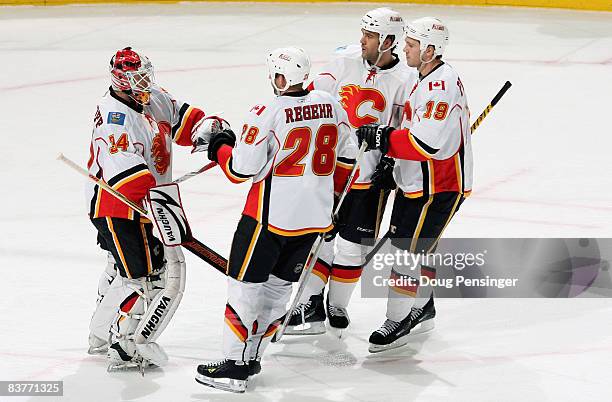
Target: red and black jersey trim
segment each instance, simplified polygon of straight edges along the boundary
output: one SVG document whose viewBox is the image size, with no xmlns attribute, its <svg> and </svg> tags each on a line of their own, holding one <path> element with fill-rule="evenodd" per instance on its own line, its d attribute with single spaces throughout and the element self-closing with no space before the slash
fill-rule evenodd
<svg viewBox="0 0 612 402">
<path fill-rule="evenodd" d="M 109 179 L 108 184 L 111 186 L 113 186 L 122 180 L 134 174 L 143 170 L 148 170 L 148 168 L 146 164 L 138 164 L 114 176 L 113 178 Z"/>
<path fill-rule="evenodd" d="M 185 112 L 186 114 L 190 107 L 189 103 L 184 103 L 181 107 L 179 111 L 179 116 L 178 121 L 172 128 L 172 138 L 174 139 L 177 133 L 181 127 L 183 123 L 183 120 L 185 116 Z"/>
<path fill-rule="evenodd" d="M 432 147 L 431 147 L 424 142 L 417 138 L 416 136 L 412 135 L 412 137 L 418 145 L 431 155 L 433 155 L 439 151 L 440 150 Z"/>
<path fill-rule="evenodd" d="M 355 163 L 355 159 L 348 158 L 342 157 L 337 157 L 337 161 L 342 163 L 350 165 L 354 165 Z"/>
<path fill-rule="evenodd" d="M 255 175 L 247 175 L 236 172 L 232 167 L 233 157 L 230 157 L 230 159 L 228 163 L 228 168 L 230 173 L 235 176 L 241 179 L 243 179 L 245 180 L 250 178 L 254 176 Z"/>
</svg>

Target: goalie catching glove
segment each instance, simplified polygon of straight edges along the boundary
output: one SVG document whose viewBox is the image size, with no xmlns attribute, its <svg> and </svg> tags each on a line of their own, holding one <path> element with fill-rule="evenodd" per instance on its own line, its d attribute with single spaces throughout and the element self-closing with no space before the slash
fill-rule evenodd
<svg viewBox="0 0 612 402">
<path fill-rule="evenodd" d="M 193 144 L 192 153 L 197 152 L 203 152 L 208 150 L 212 135 L 220 132 L 226 129 L 230 129 L 229 123 L 225 120 L 217 116 L 209 116 L 203 118 L 195 124 L 192 132 L 191 139 Z"/>
</svg>

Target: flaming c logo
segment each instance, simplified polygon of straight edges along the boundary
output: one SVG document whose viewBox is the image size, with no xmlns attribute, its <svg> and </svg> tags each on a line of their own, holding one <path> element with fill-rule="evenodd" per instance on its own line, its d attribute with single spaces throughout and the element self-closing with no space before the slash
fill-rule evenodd
<svg viewBox="0 0 612 402">
<path fill-rule="evenodd" d="M 164 175 L 167 171 L 170 165 L 170 154 L 167 147 L 167 139 L 170 134 L 170 123 L 163 121 L 156 123 L 159 129 L 152 142 L 152 156 L 156 170 L 160 175 Z"/>
<path fill-rule="evenodd" d="M 369 114 L 361 115 L 359 114 L 359 110 L 362 104 L 370 101 L 372 109 L 380 112 L 384 111 L 386 105 L 386 101 L 383 94 L 378 90 L 371 88 L 363 88 L 355 84 L 350 84 L 342 87 L 339 93 L 340 97 L 341 97 L 340 102 L 347 113 L 351 125 L 355 128 L 357 128 L 365 124 L 377 123 L 378 118 Z"/>
</svg>

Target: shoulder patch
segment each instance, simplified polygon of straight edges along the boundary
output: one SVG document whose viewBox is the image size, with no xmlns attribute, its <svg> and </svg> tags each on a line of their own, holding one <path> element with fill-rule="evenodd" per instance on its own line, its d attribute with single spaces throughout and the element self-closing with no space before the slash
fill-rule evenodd
<svg viewBox="0 0 612 402">
<path fill-rule="evenodd" d="M 445 82 L 442 80 L 436 80 L 438 81 L 433 81 L 429 82 L 429 89 L 430 91 L 437 90 L 445 90 Z"/>
<path fill-rule="evenodd" d="M 266 106 L 261 104 L 260 104 L 253 106 L 250 110 L 250 112 L 255 114 L 259 116 L 263 113 L 266 108 Z"/>
<path fill-rule="evenodd" d="M 126 116 L 124 113 L 118 112 L 109 112 L 107 119 L 107 124 L 109 124 L 124 125 Z"/>
</svg>

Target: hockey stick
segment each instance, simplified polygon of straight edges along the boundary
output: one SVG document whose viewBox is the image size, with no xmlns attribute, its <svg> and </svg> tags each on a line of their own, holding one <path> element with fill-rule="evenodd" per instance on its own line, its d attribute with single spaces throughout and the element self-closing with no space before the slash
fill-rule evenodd
<svg viewBox="0 0 612 402">
<path fill-rule="evenodd" d="M 494 97 L 490 103 L 482 112 L 476 120 L 471 126 L 471 135 L 477 129 L 484 119 L 512 85 L 510 81 L 506 81 L 506 82 L 503 86 Z M 374 247 L 366 256 L 364 265 L 367 265 L 369 262 L 380 249 L 388 237 L 385 235 L 379 239 Z"/>
<path fill-rule="evenodd" d="M 148 216 L 148 212 L 143 208 L 135 203 L 113 188 L 103 180 L 91 175 L 84 169 L 71 160 L 60 153 L 57 159 L 63 162 L 76 171 L 93 181 L 100 187 L 132 209 L 144 216 Z M 225 275 L 227 266 L 227 260 L 223 257 L 193 237 L 188 241 L 181 245 L 206 262 L 217 270 Z"/>
<path fill-rule="evenodd" d="M 189 172 L 173 181 L 173 183 L 177 183 L 177 184 L 187 180 L 191 178 L 212 168 L 217 165 L 217 163 L 213 161 L 204 166 L 198 170 Z"/>
<path fill-rule="evenodd" d="M 285 331 L 292 312 L 296 307 L 306 287 L 307 282 L 316 262 L 322 246 L 324 243 L 324 239 L 325 233 L 320 233 L 317 237 L 306 260 L 306 266 L 303 270 L 298 281 L 298 288 L 289 308 L 283 319 L 282 323 L 275 335 L 274 340 L 276 342 L 280 341 Z M 367 146 L 367 142 L 363 142 L 360 149 L 348 179 L 333 212 L 334 218 L 338 215 L 341 206 L 351 186 L 353 180 L 357 171 L 357 168 Z"/>
<path fill-rule="evenodd" d="M 495 96 L 487 107 L 483 111 L 476 120 L 471 126 L 471 133 L 473 133 L 481 123 L 491 110 L 499 101 L 502 97 L 512 85 L 510 81 L 506 81 L 506 82 L 503 86 Z"/>
</svg>

